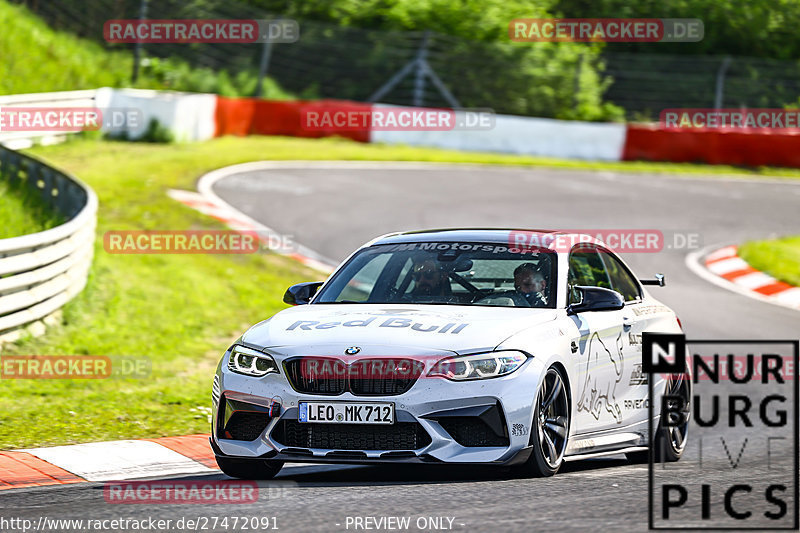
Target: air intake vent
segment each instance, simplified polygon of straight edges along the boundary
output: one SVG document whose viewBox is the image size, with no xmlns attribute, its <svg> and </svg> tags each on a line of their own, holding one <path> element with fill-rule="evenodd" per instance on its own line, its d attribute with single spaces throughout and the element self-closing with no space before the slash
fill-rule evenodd
<svg viewBox="0 0 800 533">
<path fill-rule="evenodd" d="M 230 435 L 231 440 L 252 441 L 260 437 L 266 428 L 270 418 L 267 414 L 251 412 L 233 412 L 225 427 L 226 436 Z"/>
<path fill-rule="evenodd" d="M 301 423 L 296 420 L 281 420 L 272 434 L 272 438 L 283 445 L 298 448 L 312 448 L 338 450 L 417 450 L 430 444 L 431 438 L 421 425 L 415 422 L 404 422 L 386 426 L 355 424 L 327 424 Z"/>
<path fill-rule="evenodd" d="M 219 376 L 215 375 L 213 380 L 212 389 L 212 400 L 215 405 L 219 402 L 220 393 Z"/>
<path fill-rule="evenodd" d="M 437 420 L 440 424 L 453 438 L 460 445 L 466 447 L 500 447 L 509 446 L 509 440 L 507 436 L 497 435 L 484 421 L 477 417 L 444 417 Z"/>
</svg>

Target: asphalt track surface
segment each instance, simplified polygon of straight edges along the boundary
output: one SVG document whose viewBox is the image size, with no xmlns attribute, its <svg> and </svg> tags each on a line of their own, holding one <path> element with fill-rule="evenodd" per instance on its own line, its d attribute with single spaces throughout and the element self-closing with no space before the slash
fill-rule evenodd
<svg viewBox="0 0 800 533">
<path fill-rule="evenodd" d="M 359 245 L 380 234 L 398 230 L 449 227 L 656 229 L 664 232 L 669 247 L 660 252 L 623 255 L 639 276 L 664 272 L 668 286 L 651 288 L 651 293 L 677 312 L 690 339 L 797 339 L 800 312 L 757 301 L 715 286 L 687 269 L 684 259 L 691 249 L 675 247 L 674 234 L 696 234 L 703 246 L 800 233 L 800 183 L 517 168 L 438 166 L 422 169 L 397 166 L 379 169 L 279 169 L 234 175 L 219 181 L 213 190 L 221 197 L 255 219 L 332 259 L 340 260 Z M 518 479 L 503 470 L 444 467 L 287 466 L 274 481 L 266 483 L 257 505 L 111 505 L 104 502 L 101 483 L 0 492 L 2 515 L 38 520 L 40 516 L 67 518 L 185 518 L 235 516 L 274 516 L 281 531 L 359 531 L 351 521 L 356 517 L 410 516 L 410 531 L 429 530 L 476 531 L 647 531 L 648 491 L 647 466 L 631 464 L 620 455 L 566 464 L 557 476 L 547 479 Z M 764 439 L 750 439 L 735 470 L 719 445 L 719 436 L 726 438 L 733 462 L 743 443 L 735 427 L 708 433 L 703 460 L 695 445 L 670 473 L 672 481 L 711 483 L 714 518 L 720 510 L 724 490 L 735 481 L 753 484 L 755 496 L 737 496 L 737 502 L 758 514 L 776 508 L 765 503 L 761 492 L 770 476 L 791 481 L 793 452 L 789 444 L 771 454 L 768 466 Z M 687 507 L 694 518 L 700 513 L 699 489 L 693 486 Z M 446 517 L 441 528 L 418 529 L 417 519 Z M 791 515 L 794 502 L 790 486 L 785 498 Z M 198 479 L 226 479 L 220 474 Z M 759 527 L 775 525 L 761 519 Z"/>
</svg>

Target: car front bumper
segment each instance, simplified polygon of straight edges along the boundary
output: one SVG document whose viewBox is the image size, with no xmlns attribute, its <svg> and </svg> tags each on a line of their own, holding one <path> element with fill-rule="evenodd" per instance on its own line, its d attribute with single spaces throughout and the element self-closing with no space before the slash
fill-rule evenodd
<svg viewBox="0 0 800 533">
<path fill-rule="evenodd" d="M 512 464 L 527 459 L 535 395 L 538 388 L 541 369 L 533 357 L 515 372 L 505 377 L 465 382 L 455 382 L 440 378 L 420 378 L 406 393 L 394 396 L 356 396 L 349 392 L 334 396 L 299 393 L 293 388 L 283 373 L 253 378 L 230 372 L 225 365 L 220 365 L 215 378 L 214 397 L 214 420 L 211 442 L 216 455 L 240 458 L 281 460 L 294 462 L 349 463 L 357 464 L 388 463 Z M 359 436 L 369 435 L 370 429 L 358 424 L 325 424 L 328 434 L 353 431 L 335 442 L 348 442 L 346 446 L 316 447 L 307 443 L 298 445 L 297 439 L 287 444 L 286 427 L 307 430 L 307 425 L 298 423 L 299 403 L 308 401 L 339 402 L 390 402 L 395 404 L 395 426 L 381 426 L 381 434 L 386 436 L 386 428 L 406 428 L 418 424 L 418 429 L 424 432 L 418 447 L 397 449 L 389 445 L 375 444 L 379 439 L 367 438 L 371 445 L 358 448 Z M 260 412 L 265 421 L 264 426 L 253 440 L 245 440 L 226 434 L 226 421 L 237 408 Z M 491 445 L 482 445 L 482 439 L 474 437 L 478 417 L 484 425 L 478 428 L 491 437 Z"/>
</svg>

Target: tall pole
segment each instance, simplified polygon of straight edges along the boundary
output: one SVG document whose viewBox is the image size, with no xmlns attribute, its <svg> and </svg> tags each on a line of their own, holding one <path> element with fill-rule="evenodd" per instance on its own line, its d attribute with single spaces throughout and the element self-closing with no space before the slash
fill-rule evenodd
<svg viewBox="0 0 800 533">
<path fill-rule="evenodd" d="M 254 97 L 260 97 L 263 95 L 263 81 L 267 73 L 271 57 L 272 43 L 268 38 L 263 45 L 262 54 L 260 62 L 258 79 Z"/>
<path fill-rule="evenodd" d="M 722 106 L 723 102 L 725 75 L 731 63 L 731 56 L 726 56 L 719 68 L 717 73 L 716 84 L 714 108 L 719 110 Z"/>
<path fill-rule="evenodd" d="M 423 39 L 417 54 L 416 61 L 416 66 L 415 81 L 413 95 L 413 103 L 415 107 L 422 107 L 424 104 L 424 96 L 426 69 L 425 70 L 428 43 L 429 39 L 430 31 L 426 30 L 423 35 Z"/>
<path fill-rule="evenodd" d="M 139 72 L 139 66 L 142 53 L 142 42 L 137 40 L 134 49 L 134 59 L 132 75 L 132 82 L 134 83 L 137 81 Z M 142 22 L 146 19 L 147 13 L 147 6 L 148 0 L 140 0 L 140 6 L 139 21 Z"/>
</svg>

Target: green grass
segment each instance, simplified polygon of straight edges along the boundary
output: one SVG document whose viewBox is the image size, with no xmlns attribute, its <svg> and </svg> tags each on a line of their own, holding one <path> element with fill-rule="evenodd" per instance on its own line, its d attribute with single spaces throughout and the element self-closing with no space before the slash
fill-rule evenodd
<svg viewBox="0 0 800 533">
<path fill-rule="evenodd" d="M 102 440 L 207 432 L 210 424 L 201 409 L 209 406 L 212 373 L 222 352 L 245 328 L 287 306 L 280 301 L 287 286 L 298 281 L 320 279 L 320 275 L 289 259 L 271 254 L 225 255 L 117 255 L 104 252 L 101 235 L 108 230 L 158 229 L 165 230 L 223 228 L 220 224 L 167 197 L 167 188 L 194 189 L 194 180 L 204 172 L 230 164 L 259 159 L 264 155 L 264 141 L 226 139 L 210 143 L 174 146 L 82 140 L 57 146 L 35 148 L 35 153 L 83 178 L 96 192 L 100 201 L 95 258 L 87 288 L 64 308 L 64 324 L 50 329 L 44 337 L 29 338 L 4 349 L 2 354 L 86 354 L 150 358 L 153 376 L 144 380 L 3 380 L 0 384 L 0 449 Z"/>
<path fill-rule="evenodd" d="M 170 187 L 194 190 L 196 178 L 212 169 L 255 160 L 393 160 L 475 163 L 649 172 L 728 174 L 750 176 L 759 174 L 695 165 L 642 164 L 575 162 L 497 154 L 466 153 L 433 149 L 361 144 L 341 139 L 307 139 L 272 137 L 224 138 L 202 143 L 162 145 L 78 139 L 61 145 L 34 148 L 30 152 L 82 178 L 97 192 L 100 203 L 95 260 L 87 288 L 64 308 L 64 324 L 50 329 L 44 337 L 26 339 L 4 351 L 11 354 L 86 354 L 148 357 L 153 362 L 152 378 L 145 380 L 1 381 L 0 449 L 126 438 L 141 438 L 209 431 L 207 416 L 202 410 L 210 406 L 210 384 L 215 366 L 223 350 L 250 325 L 285 307 L 280 300 L 287 285 L 297 282 L 321 277 L 289 259 L 273 255 L 110 255 L 102 249 L 102 234 L 108 230 L 222 228 L 218 223 L 170 199 L 165 193 Z"/>
<path fill-rule="evenodd" d="M 136 84 L 131 83 L 133 56 L 131 50 L 110 52 L 95 42 L 78 38 L 71 34 L 54 30 L 23 6 L 0 1 L 0 55 L 2 62 L 0 69 L 0 94 L 17 94 L 112 87 L 131 87 L 217 93 L 228 96 L 253 95 L 257 79 L 255 70 L 230 75 L 226 72 L 215 72 L 206 68 L 191 68 L 184 62 L 173 59 L 147 58 L 141 65 L 140 76 Z M 265 79 L 263 95 L 268 98 L 281 99 L 291 97 L 271 79 Z"/>
<path fill-rule="evenodd" d="M 29 189 L 13 186 L 8 182 L 0 178 L 0 239 L 14 237 L 38 232 L 54 227 L 62 221 L 61 217 L 42 202 L 37 194 Z"/>
<path fill-rule="evenodd" d="M 739 256 L 754 268 L 764 272 L 780 280 L 795 286 L 800 286 L 800 236 L 793 236 L 772 240 L 748 242 L 739 247 Z"/>
<path fill-rule="evenodd" d="M 11 94 L 97 88 L 103 86 L 117 86 L 130 78 L 133 57 L 128 53 L 108 53 L 95 43 L 78 39 L 68 34 L 56 32 L 22 6 L 9 4 L 0 0 L 0 24 L 4 29 L 0 34 L 0 55 L 3 59 L 2 74 L 0 78 L 0 94 Z"/>
</svg>

